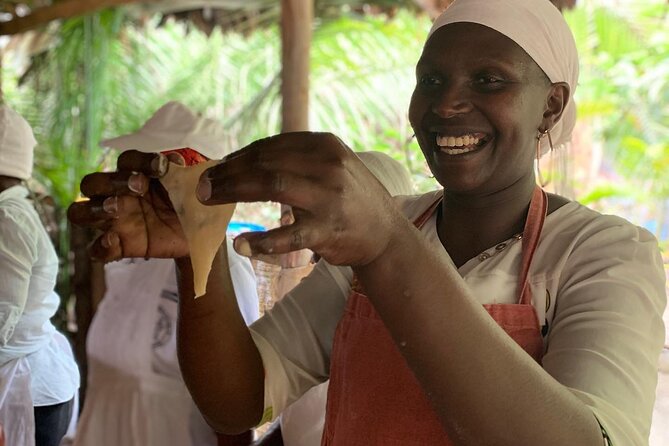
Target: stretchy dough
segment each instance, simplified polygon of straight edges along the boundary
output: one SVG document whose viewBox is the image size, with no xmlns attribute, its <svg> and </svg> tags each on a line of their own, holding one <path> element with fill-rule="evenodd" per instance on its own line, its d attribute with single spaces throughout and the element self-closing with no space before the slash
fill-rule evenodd
<svg viewBox="0 0 669 446">
<path fill-rule="evenodd" d="M 195 192 L 201 172 L 218 163 L 216 159 L 188 167 L 181 166 L 171 162 L 168 171 L 160 180 L 167 191 L 180 221 L 189 246 L 194 278 L 194 290 L 196 298 L 206 293 L 207 281 L 214 257 L 225 240 L 227 227 L 235 208 L 235 204 L 208 206 L 201 204 L 197 198 Z"/>
</svg>

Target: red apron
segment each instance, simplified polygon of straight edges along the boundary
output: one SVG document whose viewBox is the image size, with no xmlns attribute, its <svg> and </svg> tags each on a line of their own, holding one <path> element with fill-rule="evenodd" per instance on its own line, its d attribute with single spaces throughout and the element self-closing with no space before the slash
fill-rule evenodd
<svg viewBox="0 0 669 446">
<path fill-rule="evenodd" d="M 333 345 L 325 427 L 322 442 L 323 446 L 378 446 L 448 445 L 452 444 L 422 389 L 373 306 L 355 282 L 348 299 L 344 315 L 338 325 Z M 543 353 L 543 344 L 537 315 L 531 303 L 531 292 L 527 281 L 530 264 L 538 243 L 547 209 L 547 195 L 537 186 L 533 195 L 522 238 L 522 260 L 518 291 L 520 297 L 518 304 L 488 304 L 483 306 L 500 326 L 535 360 L 540 361 Z M 420 229 L 441 203 L 441 197 L 427 209 L 414 223 Z"/>
</svg>

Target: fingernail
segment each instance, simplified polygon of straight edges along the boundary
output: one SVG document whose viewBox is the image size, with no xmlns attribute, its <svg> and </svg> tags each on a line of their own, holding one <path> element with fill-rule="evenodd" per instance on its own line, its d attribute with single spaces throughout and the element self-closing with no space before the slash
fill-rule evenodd
<svg viewBox="0 0 669 446">
<path fill-rule="evenodd" d="M 161 177 L 167 172 L 169 161 L 165 155 L 161 154 L 157 154 L 151 161 L 151 170 L 156 176 Z"/>
<path fill-rule="evenodd" d="M 211 191 L 212 189 L 210 180 L 203 178 L 201 178 L 198 184 L 196 191 L 197 196 L 200 201 L 204 201 L 208 200 L 211 196 Z"/>
<path fill-rule="evenodd" d="M 184 157 L 179 154 L 180 153 L 173 152 L 166 155 L 169 161 L 173 163 L 181 166 L 185 166 L 186 164 Z"/>
<path fill-rule="evenodd" d="M 143 192 L 144 179 L 143 178 L 140 174 L 133 174 L 129 177 L 128 182 L 128 187 L 131 191 L 136 193 L 138 194 L 142 194 Z"/>
<path fill-rule="evenodd" d="M 237 253 L 243 256 L 248 257 L 252 257 L 252 251 L 249 242 L 243 238 L 239 237 L 234 240 L 233 245 Z"/>
<path fill-rule="evenodd" d="M 116 214 L 118 210 L 118 198 L 115 196 L 111 196 L 113 197 L 109 197 L 103 201 L 103 206 L 102 206 L 104 211 L 110 214 Z"/>
</svg>

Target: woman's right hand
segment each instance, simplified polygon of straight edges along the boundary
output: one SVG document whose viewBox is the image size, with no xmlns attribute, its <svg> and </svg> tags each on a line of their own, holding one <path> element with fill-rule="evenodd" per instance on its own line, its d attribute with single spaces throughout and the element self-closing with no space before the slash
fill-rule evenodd
<svg viewBox="0 0 669 446">
<path fill-rule="evenodd" d="M 81 193 L 91 200 L 72 203 L 68 210 L 68 217 L 71 222 L 79 226 L 103 230 L 103 234 L 94 241 L 90 249 L 92 257 L 106 262 L 131 257 L 174 258 L 189 256 L 188 245 L 179 221 L 166 191 L 158 179 L 167 172 L 170 163 L 166 155 L 128 151 L 121 154 L 117 160 L 117 172 L 104 172 L 88 174 L 80 183 Z"/>
</svg>

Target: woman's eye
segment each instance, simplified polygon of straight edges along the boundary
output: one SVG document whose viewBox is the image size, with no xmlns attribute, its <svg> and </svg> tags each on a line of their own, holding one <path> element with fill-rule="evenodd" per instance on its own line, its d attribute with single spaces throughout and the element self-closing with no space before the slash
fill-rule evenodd
<svg viewBox="0 0 669 446">
<path fill-rule="evenodd" d="M 491 86 L 500 85 L 504 82 L 503 79 L 497 76 L 491 75 L 482 75 L 477 77 L 476 76 L 475 82 L 476 84 L 486 86 Z"/>
<path fill-rule="evenodd" d="M 421 85 L 428 86 L 440 85 L 442 80 L 438 77 L 433 75 L 423 75 L 419 77 L 419 82 Z"/>
</svg>

